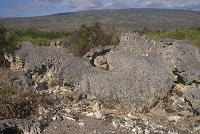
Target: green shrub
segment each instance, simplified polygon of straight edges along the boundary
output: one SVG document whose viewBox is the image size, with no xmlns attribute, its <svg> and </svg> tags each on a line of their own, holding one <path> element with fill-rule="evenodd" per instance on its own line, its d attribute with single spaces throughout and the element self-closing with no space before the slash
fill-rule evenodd
<svg viewBox="0 0 200 134">
<path fill-rule="evenodd" d="M 0 25 L 0 67 L 7 66 L 4 64 L 6 64 L 4 56 L 4 50 L 7 46 L 6 45 L 6 35 L 7 29 L 2 25 Z"/>
<path fill-rule="evenodd" d="M 18 42 L 21 41 L 28 41 L 34 44 L 36 44 L 42 46 L 49 46 L 52 41 L 60 40 L 60 39 L 68 37 L 71 33 L 72 32 L 55 32 L 51 31 L 51 32 L 44 31 L 40 31 L 36 29 L 32 28 L 27 29 L 23 30 L 11 30 L 9 31 L 4 28 L 5 27 L 0 27 L 0 31 L 1 33 L 0 38 L 3 38 L 4 40 L 1 39 L 1 46 L 4 45 L 5 51 L 8 53 L 13 53 L 17 48 Z"/>
<path fill-rule="evenodd" d="M 17 48 L 18 42 L 21 41 L 26 41 L 42 46 L 49 46 L 52 41 L 56 41 L 59 40 L 64 39 L 64 43 L 63 46 L 68 47 L 68 49 L 76 55 L 81 56 L 82 56 L 93 48 L 98 47 L 96 46 L 115 45 L 119 42 L 119 34 L 114 34 L 108 30 L 106 34 L 102 29 L 101 26 L 100 22 L 96 22 L 95 24 L 91 26 L 87 26 L 86 24 L 81 24 L 79 29 L 72 32 L 64 31 L 66 32 L 57 32 L 51 31 L 49 32 L 45 31 L 41 31 L 34 28 L 30 28 L 23 30 L 16 30 L 10 29 L 8 30 L 3 27 L 1 27 L 0 32 L 2 40 L 1 44 L 7 53 L 13 53 Z"/>
<path fill-rule="evenodd" d="M 12 55 L 17 47 L 18 43 L 18 42 L 20 39 L 20 38 L 15 32 L 14 30 L 13 32 L 9 32 L 6 36 L 6 42 L 5 42 L 7 46 L 6 45 L 5 52 L 9 53 L 12 53 Z"/>
<path fill-rule="evenodd" d="M 200 27 L 196 27 L 198 28 L 187 28 L 177 29 L 173 31 L 169 32 L 165 31 L 157 31 L 159 30 L 154 31 L 145 29 L 140 31 L 141 30 L 136 30 L 136 32 L 139 32 L 141 34 L 145 34 L 147 37 L 157 40 L 160 38 L 168 38 L 182 40 L 187 39 L 195 45 L 198 46 L 200 46 Z"/>
<path fill-rule="evenodd" d="M 118 44 L 120 40 L 119 41 L 119 36 L 120 38 L 121 34 L 115 34 L 117 35 L 113 35 L 111 39 L 111 44 L 116 45 Z"/>
<path fill-rule="evenodd" d="M 87 26 L 86 24 L 81 24 L 79 30 L 75 30 L 70 37 L 70 45 L 68 48 L 71 52 L 78 56 L 82 56 L 92 49 L 98 46 L 114 45 L 118 43 L 119 41 L 119 36 L 112 33 L 107 34 L 102 30 L 101 25 L 99 22 L 96 22 L 95 24 L 91 26 Z"/>
</svg>

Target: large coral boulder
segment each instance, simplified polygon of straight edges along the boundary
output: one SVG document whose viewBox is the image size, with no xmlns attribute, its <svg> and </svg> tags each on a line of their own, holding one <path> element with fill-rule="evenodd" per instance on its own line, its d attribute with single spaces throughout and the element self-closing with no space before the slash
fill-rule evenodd
<svg viewBox="0 0 200 134">
<path fill-rule="evenodd" d="M 87 75 L 80 85 L 82 89 L 87 93 L 92 94 L 98 99 L 104 102 L 105 105 L 111 108 L 115 108 L 122 111 L 129 112 L 142 112 L 147 110 L 153 106 L 157 103 L 159 99 L 163 99 L 167 94 L 168 90 L 172 87 L 173 80 L 173 76 L 172 71 L 166 61 L 162 57 L 157 54 L 150 54 L 147 56 L 140 56 L 136 54 L 126 51 L 121 51 L 117 52 L 112 52 L 108 54 L 107 58 L 107 62 L 109 66 L 110 70 L 103 72 L 97 72 L 91 75 Z"/>
<path fill-rule="evenodd" d="M 200 50 L 197 46 L 193 45 L 190 41 L 186 40 L 163 39 L 158 39 L 160 40 L 155 41 L 146 37 L 144 36 L 146 35 L 140 35 L 139 33 L 129 32 L 128 33 L 124 33 L 120 38 L 120 42 L 115 49 L 120 50 L 124 50 L 139 54 L 140 55 L 145 55 L 152 52 L 160 54 L 161 56 L 167 60 L 169 65 L 173 68 L 174 73 L 178 76 L 178 82 L 181 83 L 186 84 L 190 84 L 195 81 L 199 82 L 200 80 Z"/>
<path fill-rule="evenodd" d="M 197 81 L 198 83 L 200 80 L 200 49 L 187 40 L 182 40 L 164 39 L 158 39 L 160 40 L 156 41 L 156 51 L 162 55 L 168 62 L 173 68 L 174 73 L 178 76 L 180 84 L 181 83 L 186 84 L 190 84 Z"/>
<path fill-rule="evenodd" d="M 42 74 L 48 73 L 47 75 L 52 78 L 49 79 L 51 79 L 66 82 L 66 83 L 76 85 L 81 79 L 82 81 L 82 74 L 92 72 L 93 68 L 89 62 L 85 61 L 82 60 L 78 57 L 73 56 L 73 54 L 69 54 L 67 53 L 65 48 L 58 47 L 40 46 L 27 42 L 22 42 L 18 45 L 21 46 L 20 49 L 15 52 L 15 57 L 6 57 L 10 62 L 11 60 L 11 66 L 12 70 L 17 71 L 22 71 L 29 72 L 29 74 L 35 73 L 40 74 L 44 73 Z M 45 76 L 41 76 L 41 80 L 43 77 Z"/>
<path fill-rule="evenodd" d="M 198 113 L 200 113 L 200 88 L 190 87 L 188 87 L 186 93 L 185 91 L 184 96 L 186 100 L 187 101 L 188 101 L 194 110 Z"/>
</svg>

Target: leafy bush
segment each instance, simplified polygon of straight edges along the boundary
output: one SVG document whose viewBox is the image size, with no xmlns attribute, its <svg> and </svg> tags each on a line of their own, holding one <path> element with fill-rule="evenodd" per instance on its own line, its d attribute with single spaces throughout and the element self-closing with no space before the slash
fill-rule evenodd
<svg viewBox="0 0 200 134">
<path fill-rule="evenodd" d="M 165 31 L 160 31 L 158 30 L 154 31 L 146 29 L 144 29 L 140 31 L 141 30 L 135 30 L 141 34 L 145 34 L 147 37 L 157 40 L 160 38 L 167 38 L 176 39 L 180 40 L 187 39 L 193 43 L 195 45 L 200 46 L 200 27 L 196 28 L 187 28 L 177 29 L 173 31 L 169 32 Z"/>
<path fill-rule="evenodd" d="M 35 44 L 42 46 L 49 46 L 52 41 L 60 40 L 60 39 L 68 37 L 71 33 L 72 32 L 58 32 L 50 31 L 52 32 L 42 31 L 32 28 L 28 28 L 30 29 L 20 30 L 22 31 L 18 30 L 15 30 L 10 32 L 7 36 L 8 36 L 7 38 L 8 44 L 12 44 L 10 45 L 14 47 L 13 48 L 15 48 L 18 41 L 28 41 Z M 10 50 L 12 51 L 12 48 L 9 49 Z"/>
<path fill-rule="evenodd" d="M 6 35 L 7 29 L 2 25 L 0 25 L 0 67 L 6 66 L 6 64 L 4 56 L 4 50 L 7 46 L 6 45 Z"/>
<path fill-rule="evenodd" d="M 6 36 L 6 40 L 5 44 L 7 45 L 5 49 L 5 52 L 10 53 L 14 53 L 14 51 L 15 51 L 17 47 L 18 41 L 20 41 L 20 37 L 15 33 L 15 31 L 11 32 L 8 32 Z"/>
<path fill-rule="evenodd" d="M 75 30 L 72 34 L 70 38 L 70 46 L 68 47 L 69 51 L 73 52 L 74 54 L 78 56 L 82 56 L 92 49 L 98 46 L 115 45 L 119 42 L 119 36 L 112 33 L 107 33 L 107 34 L 103 31 L 99 22 L 96 22 L 95 24 L 91 26 L 87 26 L 86 24 L 81 24 L 79 30 Z"/>
</svg>

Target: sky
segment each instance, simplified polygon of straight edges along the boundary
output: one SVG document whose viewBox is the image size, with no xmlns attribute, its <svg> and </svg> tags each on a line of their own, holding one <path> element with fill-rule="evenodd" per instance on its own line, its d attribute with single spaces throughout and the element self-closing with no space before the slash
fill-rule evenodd
<svg viewBox="0 0 200 134">
<path fill-rule="evenodd" d="M 41 16 L 51 14 L 61 13 L 72 12 L 88 10 L 97 9 L 114 9 L 135 8 L 155 8 L 174 9 L 178 9 L 195 10 L 200 11 L 200 0 L 0 0 L 0 16 L 1 18 L 14 17 L 22 17 Z"/>
</svg>

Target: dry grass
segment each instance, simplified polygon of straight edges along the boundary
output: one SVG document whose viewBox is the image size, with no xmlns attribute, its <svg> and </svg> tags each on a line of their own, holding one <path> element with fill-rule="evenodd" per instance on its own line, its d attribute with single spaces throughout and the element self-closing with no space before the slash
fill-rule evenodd
<svg viewBox="0 0 200 134">
<path fill-rule="evenodd" d="M 16 87 L 11 86 L 7 85 L 3 85 L 0 87 L 2 87 L 0 91 L 0 117 L 1 119 L 8 118 L 24 118 L 30 116 L 31 114 L 35 114 L 38 112 L 38 108 L 39 106 L 43 106 L 45 107 L 49 105 L 51 105 L 50 100 L 47 96 L 36 93 L 35 91 L 29 92 L 18 91 Z"/>
</svg>

